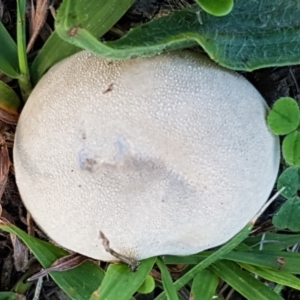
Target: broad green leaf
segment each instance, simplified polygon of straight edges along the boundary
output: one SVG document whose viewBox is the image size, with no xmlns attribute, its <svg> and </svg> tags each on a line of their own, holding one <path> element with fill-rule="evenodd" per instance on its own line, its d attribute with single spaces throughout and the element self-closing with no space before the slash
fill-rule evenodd
<svg viewBox="0 0 300 300">
<path fill-rule="evenodd" d="M 18 78 L 19 74 L 18 67 L 18 57 L 16 44 L 13 40 L 0 20 L 0 41 L 1 39 L 0 46 L 0 71 L 12 78 Z"/>
<path fill-rule="evenodd" d="M 232 262 L 226 261 L 219 261 L 209 267 L 212 271 L 229 285 L 242 295 L 249 300 L 283 300 L 283 298 L 281 297 L 264 284 L 252 276 L 247 272 L 243 271 L 238 265 Z"/>
<path fill-rule="evenodd" d="M 288 286 L 295 289 L 300 290 L 300 279 L 289 273 L 281 270 L 277 271 L 278 270 L 274 270 L 263 268 L 258 267 L 245 264 L 240 264 L 242 268 L 246 269 L 246 270 L 259 276 L 269 281 L 284 285 L 284 286 Z"/>
<path fill-rule="evenodd" d="M 295 196 L 300 185 L 300 169 L 299 167 L 291 166 L 284 170 L 280 175 L 277 181 L 277 190 L 280 190 L 282 187 L 286 187 L 285 188 L 281 194 L 286 198 L 289 198 Z"/>
<path fill-rule="evenodd" d="M 149 272 L 150 272 L 156 260 L 156 256 L 142 261 L 135 272 L 132 272 L 128 266 L 122 263 L 118 264 L 110 264 L 108 268 L 105 276 L 100 286 L 94 292 L 90 294 L 90 300 L 128 300 L 138 289 L 141 286 Z"/>
<path fill-rule="evenodd" d="M 206 12 L 215 16 L 222 16 L 226 15 L 231 12 L 231 11 L 233 7 L 233 0 L 196 0 L 196 3 Z"/>
<path fill-rule="evenodd" d="M 283 156 L 287 163 L 291 165 L 293 165 L 300 166 L 300 132 L 298 131 L 294 131 L 286 136 L 283 141 L 282 146 L 282 150 Z"/>
<path fill-rule="evenodd" d="M 12 88 L 2 81 L 0 81 L 0 109 L 5 110 L 7 113 L 12 114 L 17 114 L 18 116 L 18 111 L 20 107 L 21 103 L 18 96 L 17 95 Z"/>
<path fill-rule="evenodd" d="M 196 274 L 196 276 L 194 277 L 191 289 L 191 294 L 190 298 L 194 300 L 212 300 L 218 285 L 218 280 L 217 276 L 207 269 L 208 270 L 203 270 Z"/>
<path fill-rule="evenodd" d="M 71 3 L 72 6 L 77 13 L 76 7 L 80 7 L 80 15 L 75 15 L 74 17 L 79 23 L 75 24 L 82 26 L 90 31 L 95 37 L 100 37 L 106 33 L 123 15 L 130 7 L 133 4 L 134 0 L 100 0 L 96 1 L 76 0 Z M 63 40 L 57 35 L 55 30 L 44 45 L 35 59 L 31 67 L 31 78 L 33 83 L 36 84 L 43 74 L 52 66 L 63 59 L 81 50 L 81 49 Z M 67 19 L 66 14 L 69 8 L 70 3 L 64 0 L 57 12 L 56 18 L 57 20 L 63 28 L 60 30 L 64 31 L 64 19 Z"/>
<path fill-rule="evenodd" d="M 271 130 L 274 134 L 280 135 L 284 135 L 290 133 L 298 127 L 300 119 L 299 108 L 297 102 L 293 99 L 288 97 L 284 97 L 277 100 L 274 104 L 268 115 L 267 120 L 268 125 Z"/>
<path fill-rule="evenodd" d="M 154 289 L 155 287 L 155 283 L 154 278 L 150 275 L 148 274 L 145 279 L 141 286 L 137 289 L 138 293 L 145 294 L 151 293 Z"/>
<path fill-rule="evenodd" d="M 268 66 L 280 66 L 294 64 L 298 64 L 300 53 L 300 21 L 299 17 L 300 11 L 300 2 L 291 0 L 275 0 L 271 2 L 267 0 L 261 0 L 259 4 L 246 0 L 241 0 L 236 2 L 231 13 L 223 17 L 215 17 L 205 12 L 199 12 L 199 5 L 194 5 L 180 11 L 176 11 L 168 16 L 158 18 L 132 29 L 119 40 L 101 43 L 94 34 L 85 25 L 78 27 L 80 17 L 64 14 L 65 18 L 63 24 L 56 18 L 57 32 L 61 38 L 77 46 L 99 55 L 117 59 L 122 59 L 137 56 L 155 55 L 164 51 L 184 48 L 200 44 L 208 54 L 214 60 L 222 65 L 232 69 L 249 71 Z"/>
<path fill-rule="evenodd" d="M 57 284 L 71 299 L 78 300 L 88 300 L 92 292 L 98 287 L 102 280 L 105 272 L 95 264 L 91 262 L 84 262 L 83 264 L 71 270 L 60 272 L 50 272 L 50 275 Z M 51 244 L 30 236 L 15 226 L 10 224 L 11 225 L 0 225 L 0 229 L 16 235 L 23 241 L 39 261 L 44 268 L 48 267 L 57 259 L 68 254 L 67 252 Z"/>
<path fill-rule="evenodd" d="M 156 263 L 160 270 L 163 284 L 164 290 L 168 299 L 173 300 L 178 300 L 178 296 L 176 290 L 174 286 L 173 281 L 169 272 L 166 266 L 162 261 L 160 258 L 158 258 Z"/>
<path fill-rule="evenodd" d="M 279 210 L 273 217 L 272 221 L 275 227 L 279 228 L 280 229 L 286 229 L 286 228 L 292 231 L 300 231 L 300 197 L 294 196 L 296 197 L 289 198 L 285 201 Z"/>
</svg>

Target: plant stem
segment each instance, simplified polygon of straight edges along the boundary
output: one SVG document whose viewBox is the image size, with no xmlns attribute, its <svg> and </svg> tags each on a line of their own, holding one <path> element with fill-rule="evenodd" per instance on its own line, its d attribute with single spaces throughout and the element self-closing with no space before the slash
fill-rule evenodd
<svg viewBox="0 0 300 300">
<path fill-rule="evenodd" d="M 20 74 L 21 74 L 18 79 L 21 92 L 24 103 L 31 93 L 32 87 L 30 80 L 30 76 L 27 58 L 26 47 L 26 35 L 25 20 L 26 0 L 17 0 L 17 45 L 18 55 Z"/>
</svg>

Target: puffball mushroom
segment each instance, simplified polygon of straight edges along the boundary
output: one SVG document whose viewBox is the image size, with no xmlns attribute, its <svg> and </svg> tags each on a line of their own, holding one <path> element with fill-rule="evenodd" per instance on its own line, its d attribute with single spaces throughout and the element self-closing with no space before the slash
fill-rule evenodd
<svg viewBox="0 0 300 300">
<path fill-rule="evenodd" d="M 127 257 L 139 260 L 153 256 L 166 254 L 179 255 L 193 254 L 225 243 L 243 228 L 256 214 L 268 198 L 275 181 L 279 165 L 279 140 L 268 131 L 265 119 L 268 105 L 252 85 L 241 76 L 218 66 L 207 58 L 197 53 L 186 51 L 169 53 L 149 58 L 138 58 L 120 61 L 99 57 L 84 51 L 64 60 L 51 68 L 34 89 L 23 110 L 17 127 L 14 150 L 15 173 L 20 193 L 26 207 L 37 223 L 50 238 L 63 247 L 90 257 L 106 261 L 112 261 L 117 259 L 106 251 L 98 232 L 104 233 L 110 243 L 110 248 Z"/>
</svg>

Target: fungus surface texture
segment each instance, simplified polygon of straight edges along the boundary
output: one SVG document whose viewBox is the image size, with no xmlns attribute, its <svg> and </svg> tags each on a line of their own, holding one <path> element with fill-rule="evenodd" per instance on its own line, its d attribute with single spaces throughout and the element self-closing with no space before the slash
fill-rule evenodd
<svg viewBox="0 0 300 300">
<path fill-rule="evenodd" d="M 119 61 L 102 58 L 83 51 L 64 60 L 51 68 L 34 89 L 21 114 L 15 138 L 14 160 L 17 183 L 24 203 L 36 222 L 53 241 L 66 248 L 93 258 L 107 261 L 116 260 L 104 248 L 99 232 L 103 232 L 109 241 L 112 249 L 128 257 L 140 259 L 163 254 L 184 255 L 193 254 L 225 243 L 243 228 L 256 214 L 268 198 L 277 176 L 280 152 L 278 139 L 269 132 L 265 119 L 268 108 L 263 98 L 250 83 L 238 74 L 220 67 L 202 55 L 190 51 L 175 52 L 149 58 L 141 58 Z"/>
</svg>

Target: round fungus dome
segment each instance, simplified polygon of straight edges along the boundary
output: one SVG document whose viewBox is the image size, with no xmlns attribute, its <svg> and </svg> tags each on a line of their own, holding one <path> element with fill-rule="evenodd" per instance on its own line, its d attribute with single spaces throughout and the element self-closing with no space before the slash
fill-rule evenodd
<svg viewBox="0 0 300 300">
<path fill-rule="evenodd" d="M 52 240 L 66 248 L 93 258 L 108 261 L 116 259 L 106 251 L 99 233 L 103 232 L 110 244 L 110 248 L 129 258 L 140 259 L 163 254 L 184 255 L 193 254 L 226 242 L 242 229 L 255 215 L 268 198 L 276 178 L 279 164 L 279 140 L 268 131 L 265 119 L 268 108 L 264 100 L 251 84 L 241 76 L 218 66 L 200 54 L 186 51 L 170 53 L 154 57 L 117 61 L 99 57 L 84 51 L 64 60 L 51 68 L 36 86 L 22 112 L 17 128 L 14 150 L 14 160 L 17 183 L 24 203 L 36 222 Z"/>
</svg>

